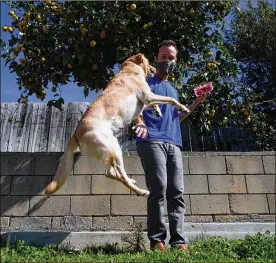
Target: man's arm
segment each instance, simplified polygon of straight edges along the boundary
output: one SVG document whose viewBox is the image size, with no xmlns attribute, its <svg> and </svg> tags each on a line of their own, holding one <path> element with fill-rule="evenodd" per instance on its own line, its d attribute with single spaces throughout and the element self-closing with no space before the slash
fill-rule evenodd
<svg viewBox="0 0 276 263">
<path fill-rule="evenodd" d="M 210 95 L 210 93 L 201 93 L 203 94 L 199 97 L 197 97 L 193 103 L 187 106 L 187 108 L 188 108 L 190 112 L 188 113 L 179 112 L 178 117 L 179 115 L 179 121 L 180 123 L 192 113 L 196 107 Z"/>
</svg>

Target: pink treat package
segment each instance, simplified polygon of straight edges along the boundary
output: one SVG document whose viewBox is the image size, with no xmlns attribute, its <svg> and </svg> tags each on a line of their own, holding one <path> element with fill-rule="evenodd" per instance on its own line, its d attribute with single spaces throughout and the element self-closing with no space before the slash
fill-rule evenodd
<svg viewBox="0 0 276 263">
<path fill-rule="evenodd" d="M 210 83 L 206 83 L 199 87 L 194 89 L 194 92 L 196 96 L 197 97 L 201 96 L 202 92 L 211 92 L 213 89 L 212 82 L 208 82 Z"/>
</svg>

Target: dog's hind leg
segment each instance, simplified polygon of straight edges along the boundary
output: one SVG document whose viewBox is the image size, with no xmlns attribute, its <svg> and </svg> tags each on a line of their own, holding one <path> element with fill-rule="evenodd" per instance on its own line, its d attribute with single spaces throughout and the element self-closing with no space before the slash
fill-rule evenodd
<svg viewBox="0 0 276 263">
<path fill-rule="evenodd" d="M 106 166 L 105 172 L 105 176 L 108 178 L 117 180 L 121 182 L 119 178 L 118 178 L 116 173 L 112 166 L 109 164 Z"/>
<path fill-rule="evenodd" d="M 121 181 L 117 176 L 116 172 L 110 164 L 109 163 L 106 167 L 105 172 L 105 176 L 108 178 L 117 180 L 121 182 Z M 135 180 L 131 178 L 129 178 L 133 184 L 136 184 L 137 183 L 136 180 Z"/>
<path fill-rule="evenodd" d="M 109 150 L 107 154 L 107 160 L 112 168 L 114 169 L 116 176 L 117 181 L 118 179 L 131 190 L 135 192 L 136 192 L 137 195 L 146 197 L 149 195 L 149 191 L 141 189 L 134 184 L 133 179 L 129 178 L 124 168 L 122 153 L 120 146 L 116 138 L 114 136 L 112 139 L 112 146 Z"/>
</svg>

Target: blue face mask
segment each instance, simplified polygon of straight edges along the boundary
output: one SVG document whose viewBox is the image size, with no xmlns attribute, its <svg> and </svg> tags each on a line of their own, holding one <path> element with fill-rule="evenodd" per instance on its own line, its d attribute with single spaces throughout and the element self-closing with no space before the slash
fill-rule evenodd
<svg viewBox="0 0 276 263">
<path fill-rule="evenodd" d="M 165 75 L 169 75 L 174 71 L 176 67 L 176 63 L 172 61 L 166 61 L 164 62 L 157 62 L 156 70 L 157 68 L 157 70 Z"/>
</svg>

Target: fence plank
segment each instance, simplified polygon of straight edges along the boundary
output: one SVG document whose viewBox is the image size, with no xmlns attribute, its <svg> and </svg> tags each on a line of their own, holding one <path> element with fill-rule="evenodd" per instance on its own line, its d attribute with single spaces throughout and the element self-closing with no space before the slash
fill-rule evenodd
<svg viewBox="0 0 276 263">
<path fill-rule="evenodd" d="M 8 152 L 22 151 L 21 150 L 21 146 L 22 140 L 24 136 L 22 136 L 24 131 L 25 119 L 28 105 L 26 104 L 19 104 L 17 110 L 14 115 L 14 119 L 11 123 L 10 138 L 8 144 Z"/>
<path fill-rule="evenodd" d="M 25 117 L 24 124 L 22 131 L 22 134 L 19 147 L 18 146 L 18 151 L 21 152 L 28 152 L 28 147 L 30 139 L 31 126 L 32 122 L 33 105 L 32 103 L 27 105 L 26 113 Z"/>
<path fill-rule="evenodd" d="M 68 104 L 66 122 L 65 141 L 65 146 L 73 134 L 82 116 L 90 104 L 91 103 L 83 102 L 74 102 Z"/>
<path fill-rule="evenodd" d="M 14 116 L 16 113 L 18 109 L 19 105 L 18 103 L 1 103 L 1 152 L 7 152 L 9 143 L 12 126 L 15 121 L 15 117 Z"/>
<path fill-rule="evenodd" d="M 32 115 L 30 133 L 29 139 L 28 152 L 46 152 L 47 150 L 49 126 L 50 126 L 50 110 L 48 106 L 47 108 L 47 104 L 37 103 L 33 103 Z"/>
<path fill-rule="evenodd" d="M 68 104 L 64 104 L 62 107 L 62 111 L 54 107 L 51 108 L 51 120 L 49 133 L 48 144 L 48 152 L 63 152 L 65 147 L 65 138 L 66 124 L 67 112 Z"/>
</svg>

